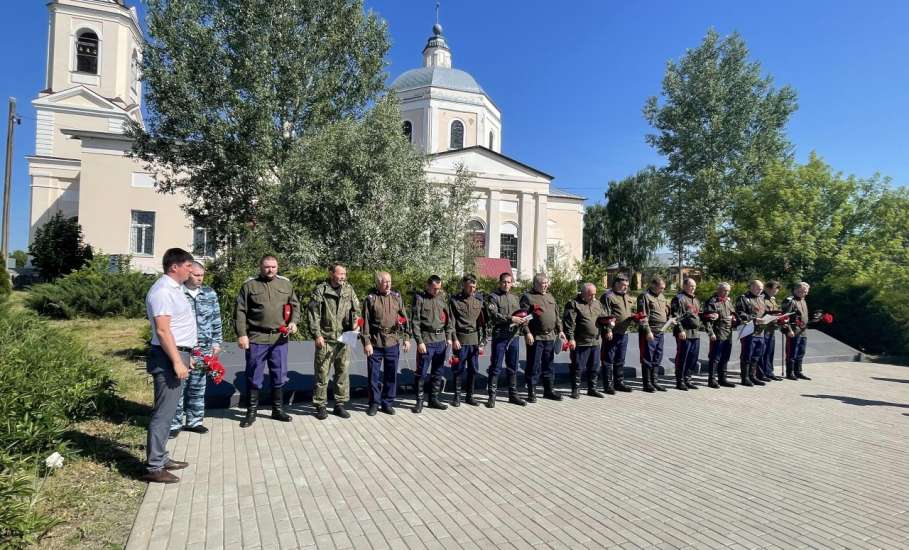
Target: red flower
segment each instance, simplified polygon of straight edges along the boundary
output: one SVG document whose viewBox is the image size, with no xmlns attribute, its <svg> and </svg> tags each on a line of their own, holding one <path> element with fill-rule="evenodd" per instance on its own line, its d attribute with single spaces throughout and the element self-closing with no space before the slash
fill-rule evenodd
<svg viewBox="0 0 909 550">
<path fill-rule="evenodd" d="M 570 347 L 570 346 L 569 342 L 565 341 L 567 342 L 563 342 L 561 351 L 566 352 L 564 351 L 569 351 Z"/>
<path fill-rule="evenodd" d="M 804 328 L 805 326 L 805 324 L 803 320 L 801 319 L 796 319 L 795 322 L 796 326 L 800 328 Z"/>
<path fill-rule="evenodd" d="M 779 319 L 776 321 L 777 325 L 782 326 L 783 326 L 787 325 L 788 321 L 787 319 L 783 318 L 784 319 Z"/>
<path fill-rule="evenodd" d="M 644 321 L 647 317 L 646 313 L 642 311 L 639 311 L 634 314 L 633 318 L 638 322 Z"/>
<path fill-rule="evenodd" d="M 460 361 L 458 357 L 453 355 L 452 355 L 449 361 L 450 366 L 455 366 L 459 365 Z"/>
<path fill-rule="evenodd" d="M 286 336 L 289 334 L 289 330 L 287 326 L 282 324 L 278 329 L 278 330 L 282 335 Z"/>
<path fill-rule="evenodd" d="M 403 315 L 399 315 L 397 318 L 397 323 L 402 326 L 402 327 L 407 325 L 407 320 Z"/>
<path fill-rule="evenodd" d="M 443 309 L 440 313 L 440 320 L 442 323 L 446 323 L 447 321 L 447 315 L 445 311 Z"/>
<path fill-rule="evenodd" d="M 363 328 L 365 324 L 365 322 L 364 318 L 360 317 L 359 316 L 356 320 L 355 324 L 357 328 Z"/>
<path fill-rule="evenodd" d="M 200 348 L 194 348 L 192 352 L 192 354 L 194 357 L 198 357 L 202 356 L 202 352 Z"/>
<path fill-rule="evenodd" d="M 520 318 L 524 318 L 528 316 L 530 314 L 525 310 L 517 310 L 511 314 L 511 316 Z"/>
<path fill-rule="evenodd" d="M 826 324 L 832 324 L 834 319 L 832 314 L 828 313 L 824 313 L 821 318 L 822 322 Z"/>
</svg>

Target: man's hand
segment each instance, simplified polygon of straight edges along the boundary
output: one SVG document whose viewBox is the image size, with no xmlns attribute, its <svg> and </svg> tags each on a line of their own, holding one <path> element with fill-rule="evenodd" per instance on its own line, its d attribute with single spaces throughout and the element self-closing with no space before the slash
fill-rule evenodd
<svg viewBox="0 0 909 550">
<path fill-rule="evenodd" d="M 706 314 L 707 319 L 712 321 L 718 319 L 719 316 L 718 313 L 712 312 Z"/>
<path fill-rule="evenodd" d="M 248 336 L 240 336 L 238 339 L 238 344 L 240 348 L 244 350 L 248 350 L 250 348 L 250 344 Z"/>
<path fill-rule="evenodd" d="M 526 324 L 529 320 L 525 317 L 522 317 L 512 316 L 511 319 L 512 324 L 518 325 L 522 325 Z"/>
<path fill-rule="evenodd" d="M 187 379 L 189 375 L 189 369 L 184 365 L 182 361 L 174 364 L 175 373 L 178 379 L 183 380 Z"/>
<path fill-rule="evenodd" d="M 221 349 L 220 345 L 216 345 L 213 345 L 212 351 L 212 355 L 215 356 L 219 355 L 221 351 Z"/>
<path fill-rule="evenodd" d="M 575 340 L 570 340 L 569 343 L 569 349 L 574 350 L 575 350 L 577 346 Z"/>
<path fill-rule="evenodd" d="M 452 345 L 452 340 L 446 340 L 446 345 L 447 347 L 451 347 Z"/>
<path fill-rule="evenodd" d="M 455 351 L 460 351 L 462 346 L 460 342 L 456 339 L 452 341 L 452 349 Z"/>
<path fill-rule="evenodd" d="M 604 334 L 604 338 L 606 341 L 610 341 L 613 339 L 613 335 L 612 331 L 606 331 Z"/>
<path fill-rule="evenodd" d="M 678 339 L 682 341 L 686 340 L 687 339 L 687 335 L 685 331 L 680 331 L 677 336 Z"/>
<path fill-rule="evenodd" d="M 714 335 L 710 335 L 709 338 L 710 342 L 715 342 L 717 339 L 718 338 Z"/>
<path fill-rule="evenodd" d="M 566 341 L 568 340 L 564 332 L 560 332 L 559 334 L 559 338 L 564 341 Z"/>
<path fill-rule="evenodd" d="M 532 346 L 534 343 L 534 338 L 532 334 L 528 333 L 525 337 L 525 341 L 527 346 Z"/>
<path fill-rule="evenodd" d="M 650 342 L 654 341 L 654 336 L 652 332 L 648 332 L 646 335 L 646 341 Z"/>
<path fill-rule="evenodd" d="M 317 349 L 321 349 L 325 347 L 326 343 L 324 338 L 321 334 L 315 338 L 314 343 Z"/>
<path fill-rule="evenodd" d="M 373 353 L 373 348 L 372 344 L 367 343 L 364 347 L 364 351 L 366 356 L 368 357 L 372 355 Z"/>
<path fill-rule="evenodd" d="M 298 331 L 298 327 L 296 323 L 290 322 L 287 327 L 290 334 L 296 334 Z"/>
<path fill-rule="evenodd" d="M 420 354 L 424 354 L 424 356 L 427 352 L 427 348 L 425 344 L 426 343 L 419 343 L 417 346 L 417 352 Z"/>
<path fill-rule="evenodd" d="M 405 340 L 403 343 L 403 350 L 405 353 L 409 352 L 410 348 L 410 342 L 409 340 Z"/>
</svg>

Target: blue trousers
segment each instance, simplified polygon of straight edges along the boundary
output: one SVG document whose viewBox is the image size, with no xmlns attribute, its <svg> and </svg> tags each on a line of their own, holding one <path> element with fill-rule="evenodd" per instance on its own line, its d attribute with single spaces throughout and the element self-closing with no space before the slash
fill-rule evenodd
<svg viewBox="0 0 909 550">
<path fill-rule="evenodd" d="M 517 371 L 519 356 L 519 337 L 509 338 L 493 339 L 491 346 L 491 354 L 489 367 L 487 372 L 490 380 L 496 380 L 500 374 L 504 365 L 507 373 L 509 377 Z"/>
<path fill-rule="evenodd" d="M 709 360 L 711 367 L 711 371 L 717 374 L 726 372 L 728 362 L 731 356 L 732 346 L 732 342 L 730 338 L 729 340 L 718 340 L 710 342 L 709 351 Z"/>
<path fill-rule="evenodd" d="M 763 372 L 766 377 L 771 377 L 775 375 L 773 371 L 775 340 L 775 333 L 772 332 L 764 335 L 764 351 L 762 356 L 761 365 Z"/>
<path fill-rule="evenodd" d="M 204 419 L 205 403 L 205 393 L 208 375 L 203 370 L 194 368 L 190 372 L 189 377 L 181 382 L 181 397 L 178 402 L 176 413 L 170 427 L 171 431 L 182 429 L 184 422 L 184 412 L 186 427 L 194 427 L 202 424 Z"/>
<path fill-rule="evenodd" d="M 648 342 L 644 333 L 639 333 L 639 340 L 640 356 L 642 365 L 642 369 L 654 369 L 654 376 L 659 375 L 659 368 L 663 357 L 664 341 L 664 333 L 655 333 L 653 341 Z"/>
<path fill-rule="evenodd" d="M 626 355 L 628 338 L 627 332 L 620 335 L 613 334 L 612 339 L 608 341 L 603 340 L 601 359 L 605 366 L 615 369 L 623 369 Z"/>
<path fill-rule="evenodd" d="M 368 381 L 368 398 L 369 404 L 380 404 L 384 406 L 392 406 L 396 396 L 396 381 L 397 371 L 400 354 L 400 349 L 398 345 L 383 347 L 373 347 L 373 354 L 367 357 Z"/>
<path fill-rule="evenodd" d="M 288 348 L 286 339 L 282 339 L 273 344 L 262 344 L 250 343 L 250 348 L 245 352 L 246 362 L 245 374 L 249 388 L 259 390 L 263 386 L 266 368 L 269 372 L 271 388 L 281 388 L 288 381 L 287 368 L 287 352 Z"/>
<path fill-rule="evenodd" d="M 459 362 L 457 365 L 452 366 L 452 371 L 455 376 L 459 376 L 466 371 L 475 375 L 478 371 L 478 367 L 479 345 L 466 345 L 462 344 L 460 350 L 456 352 Z"/>
<path fill-rule="evenodd" d="M 807 341 L 805 336 L 801 335 L 786 338 L 786 359 L 787 375 L 790 371 L 797 372 L 801 372 L 801 365 L 806 352 L 806 345 Z"/>
<path fill-rule="evenodd" d="M 600 345 L 592 346 L 577 346 L 573 353 L 573 359 L 572 364 L 575 370 L 574 376 L 575 380 L 579 380 L 582 373 L 586 372 L 589 383 L 595 384 L 597 376 L 598 362 L 600 355 Z"/>
<path fill-rule="evenodd" d="M 527 358 L 525 368 L 525 381 L 530 385 L 537 385 L 541 377 L 544 381 L 552 382 L 554 377 L 553 366 L 555 341 L 534 340 L 533 345 L 529 346 L 527 350 Z"/>
<path fill-rule="evenodd" d="M 741 345 L 740 358 L 741 365 L 747 365 L 754 363 L 760 365 L 763 357 L 765 339 L 763 335 L 756 335 L 752 334 L 745 337 L 740 340 Z"/>
<path fill-rule="evenodd" d="M 690 381 L 692 374 L 697 370 L 698 362 L 700 339 L 696 337 L 682 340 L 676 337 L 676 345 L 677 349 L 675 363 L 675 367 L 676 381 Z"/>
<path fill-rule="evenodd" d="M 442 372 L 447 350 L 447 342 L 441 340 L 440 342 L 426 343 L 427 353 L 423 354 L 417 354 L 416 365 L 416 369 L 414 377 L 414 384 L 421 383 L 425 383 L 431 377 L 435 380 L 441 381 L 443 377 Z"/>
</svg>

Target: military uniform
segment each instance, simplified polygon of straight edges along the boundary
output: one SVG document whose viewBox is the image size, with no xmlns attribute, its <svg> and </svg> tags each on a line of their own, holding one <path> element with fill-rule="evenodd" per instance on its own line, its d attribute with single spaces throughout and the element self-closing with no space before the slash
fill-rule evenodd
<svg viewBox="0 0 909 550">
<path fill-rule="evenodd" d="M 517 371 L 519 360 L 520 336 L 527 333 L 526 327 L 519 328 L 513 337 L 514 330 L 511 326 L 511 316 L 521 308 L 518 295 L 498 289 L 488 295 L 485 302 L 487 313 L 487 318 L 491 326 L 492 333 L 491 356 L 488 371 L 488 407 L 494 406 L 498 380 L 504 363 L 507 375 L 509 402 L 522 406 L 527 404 L 519 395 L 517 388 Z"/>
<path fill-rule="evenodd" d="M 795 380 L 801 379 L 810 380 L 803 372 L 802 364 L 806 350 L 806 336 L 807 326 L 811 321 L 805 299 L 794 296 L 788 296 L 781 305 L 783 313 L 794 313 L 787 319 L 786 346 L 785 351 L 786 379 Z"/>
<path fill-rule="evenodd" d="M 676 386 L 680 390 L 697 389 L 696 385 L 691 382 L 692 374 L 699 368 L 699 349 L 700 345 L 699 332 L 701 325 L 701 304 L 697 297 L 680 291 L 671 301 L 671 315 L 677 320 L 673 328 L 673 333 L 676 339 L 676 353 L 675 364 Z"/>
<path fill-rule="evenodd" d="M 639 295 L 637 299 L 637 311 L 645 314 L 645 319 L 641 322 L 638 337 L 642 368 L 643 388 L 645 392 L 666 391 L 657 381 L 658 371 L 663 357 L 664 341 L 664 334 L 661 329 L 668 319 L 670 306 L 663 294 L 656 295 L 649 289 Z M 648 342 L 647 335 L 653 335 L 653 340 Z"/>
<path fill-rule="evenodd" d="M 338 339 L 343 332 L 355 329 L 360 310 L 360 304 L 354 289 L 349 283 L 345 282 L 338 287 L 333 287 L 329 281 L 323 281 L 313 290 L 308 307 L 308 323 L 314 338 L 323 337 L 326 344 L 320 349 L 316 349 L 314 361 L 314 376 L 313 403 L 317 409 L 317 416 L 324 417 L 328 398 L 329 370 L 334 369 L 333 392 L 337 412 L 349 399 L 349 382 L 350 348 Z M 348 416 L 341 412 L 341 416 Z"/>
<path fill-rule="evenodd" d="M 411 320 L 412 333 L 417 345 L 422 344 L 426 345 L 426 353 L 417 353 L 414 386 L 416 402 L 413 412 L 418 413 L 422 411 L 424 394 L 429 395 L 429 407 L 442 410 L 448 407 L 439 400 L 444 379 L 442 370 L 447 352 L 448 343 L 453 337 L 453 323 L 449 309 L 448 296 L 440 289 L 434 297 L 425 291 L 415 294 Z"/>
<path fill-rule="evenodd" d="M 544 397 L 555 400 L 561 400 L 562 396 L 553 390 L 554 380 L 554 372 L 553 365 L 555 352 L 554 347 L 557 343 L 559 336 L 563 332 L 559 308 L 552 294 L 539 292 L 532 289 L 521 296 L 520 308 L 534 315 L 528 325 L 528 332 L 534 336 L 534 343 L 528 347 L 525 369 L 525 378 L 528 389 L 528 402 L 535 402 L 535 387 L 541 378 L 544 389 Z"/>
<path fill-rule="evenodd" d="M 171 432 L 183 429 L 185 412 L 187 429 L 192 429 L 201 426 L 204 420 L 205 394 L 208 376 L 204 369 L 203 357 L 212 354 L 215 347 L 221 348 L 222 340 L 222 322 L 218 297 L 215 291 L 210 286 L 202 286 L 195 291 L 191 291 L 184 286 L 183 291 L 192 308 L 196 320 L 199 355 L 193 356 L 189 377 L 182 381 L 183 396 L 178 403 L 176 414 L 171 425 Z"/>
<path fill-rule="evenodd" d="M 764 316 L 766 311 L 766 307 L 763 296 L 756 296 L 749 291 L 738 298 L 736 302 L 736 313 L 740 323 L 745 324 L 751 322 L 755 323 L 754 333 L 740 339 L 741 346 L 740 359 L 740 372 L 743 386 L 765 386 L 763 372 L 758 370 L 763 356 L 765 339 L 763 335 L 764 331 L 764 325 L 757 324 L 756 320 Z"/>
<path fill-rule="evenodd" d="M 400 344 L 409 340 L 407 316 L 402 297 L 397 291 L 389 290 L 385 293 L 381 293 L 376 289 L 372 289 L 368 294 L 363 303 L 362 315 L 364 322 L 361 338 L 365 344 L 372 344 L 372 354 L 367 357 L 368 381 L 368 396 L 370 411 L 373 415 L 375 410 L 380 405 L 383 412 L 394 414 L 393 404 L 396 397 L 396 381 L 398 365 L 400 358 Z"/>
<path fill-rule="evenodd" d="M 571 388 L 571 397 L 575 399 L 579 398 L 580 391 L 581 373 L 585 370 L 587 377 L 587 394 L 596 397 L 604 397 L 604 395 L 596 390 L 596 383 L 600 350 L 600 341 L 602 332 L 601 325 L 607 314 L 601 303 L 594 296 L 587 302 L 580 293 L 566 304 L 563 315 L 563 326 L 567 340 L 576 342 L 573 352 Z"/>
<path fill-rule="evenodd" d="M 713 388 L 720 387 L 734 387 L 733 383 L 727 381 L 727 366 L 731 355 L 734 320 L 735 316 L 734 309 L 731 299 L 727 296 L 722 298 L 715 294 L 707 302 L 704 307 L 705 313 L 717 313 L 717 318 L 713 320 L 705 319 L 705 331 L 711 338 L 708 357 L 709 378 L 708 385 Z"/>
<path fill-rule="evenodd" d="M 774 363 L 775 334 L 780 324 L 776 322 L 763 326 L 764 348 L 760 365 L 761 370 L 765 378 L 769 380 L 781 380 L 774 373 L 773 363 Z M 775 296 L 770 296 L 765 291 L 762 295 L 765 305 L 767 313 L 778 315 L 780 310 Z"/>
<path fill-rule="evenodd" d="M 299 302 L 290 281 L 281 275 L 270 280 L 261 276 L 248 279 L 241 287 L 237 298 L 235 314 L 235 330 L 237 335 L 249 337 L 250 347 L 246 351 L 246 378 L 249 391 L 249 405 L 247 416 L 242 425 L 247 426 L 254 421 L 258 402 L 259 390 L 263 387 L 266 365 L 269 372 L 272 391 L 272 417 L 284 421 L 291 420 L 283 411 L 283 387 L 287 381 L 287 337 L 279 331 L 284 324 L 284 306 L 288 303 L 291 307 L 290 323 L 298 323 L 300 314 Z"/>
<path fill-rule="evenodd" d="M 468 296 L 463 291 L 450 298 L 449 308 L 454 322 L 454 339 L 460 343 L 460 350 L 456 351 L 458 362 L 452 366 L 453 376 L 453 390 L 454 394 L 452 406 L 460 406 L 461 376 L 466 369 L 467 375 L 464 381 L 465 402 L 476 407 L 479 403 L 473 397 L 478 365 L 478 359 L 480 346 L 485 344 L 486 334 L 484 306 L 482 300 L 475 294 Z"/>
<path fill-rule="evenodd" d="M 637 326 L 634 317 L 635 299 L 627 292 L 619 294 L 610 289 L 599 298 L 607 314 L 615 317 L 615 326 L 607 326 L 603 333 L 601 356 L 603 383 L 606 393 L 612 394 L 617 391 L 631 392 L 631 388 L 624 384 L 624 369 L 628 338 L 627 332 Z"/>
</svg>

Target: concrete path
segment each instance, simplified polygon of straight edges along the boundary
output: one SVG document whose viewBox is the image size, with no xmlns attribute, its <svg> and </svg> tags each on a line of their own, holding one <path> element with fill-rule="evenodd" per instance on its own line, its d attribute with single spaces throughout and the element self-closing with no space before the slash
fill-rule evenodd
<svg viewBox="0 0 909 550">
<path fill-rule="evenodd" d="M 362 403 L 354 403 L 352 419 L 315 420 L 310 407 L 295 407 L 292 424 L 277 423 L 263 415 L 251 429 L 239 429 L 240 410 L 219 410 L 206 420 L 210 434 L 183 433 L 169 445 L 174 458 L 191 461 L 179 484 L 149 486 L 128 543 L 127 549 L 416 548 L 908 548 L 909 536 L 909 368 L 862 363 L 835 363 L 805 367 L 813 381 L 777 382 L 765 387 L 646 394 L 642 392 L 559 402 L 543 401 L 525 408 L 508 405 L 501 397 L 495 410 L 470 407 L 410 414 L 411 397 L 402 400 L 397 416 L 366 417 Z"/>
</svg>

